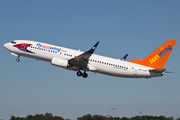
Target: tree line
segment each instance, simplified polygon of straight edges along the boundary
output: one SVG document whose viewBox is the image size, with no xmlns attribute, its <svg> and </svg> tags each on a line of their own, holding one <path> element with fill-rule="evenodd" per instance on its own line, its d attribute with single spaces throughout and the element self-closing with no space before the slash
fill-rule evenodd
<svg viewBox="0 0 180 120">
<path fill-rule="evenodd" d="M 114 118 L 111 116 L 94 115 L 93 115 L 88 114 L 81 117 L 78 117 L 77 120 L 173 120 L 175 119 L 172 117 L 167 117 L 160 115 L 162 116 L 146 116 L 148 115 L 142 116 L 137 116 L 129 118 L 125 117 L 119 118 L 121 117 L 114 117 Z M 33 116 L 34 115 L 29 115 L 25 118 L 21 117 L 23 118 L 13 116 L 12 115 L 10 120 L 71 120 L 69 119 L 64 119 L 63 117 L 59 116 L 53 116 L 52 113 L 46 113 L 45 115 L 41 114 L 37 114 Z M 180 120 L 180 117 L 179 117 L 174 120 L 179 120 Z"/>
</svg>

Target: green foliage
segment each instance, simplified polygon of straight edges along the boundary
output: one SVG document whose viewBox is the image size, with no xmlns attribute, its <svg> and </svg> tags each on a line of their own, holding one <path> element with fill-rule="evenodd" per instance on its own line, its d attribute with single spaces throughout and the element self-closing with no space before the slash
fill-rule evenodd
<svg viewBox="0 0 180 120">
<path fill-rule="evenodd" d="M 129 118 L 124 117 L 122 118 L 120 119 L 122 120 L 129 120 Z"/>
<path fill-rule="evenodd" d="M 133 117 L 129 120 L 141 120 L 141 117 L 139 116 L 134 116 L 136 117 Z"/>
<path fill-rule="evenodd" d="M 88 114 L 81 117 L 78 117 L 77 120 L 173 120 L 175 119 L 173 117 L 167 117 L 160 115 L 162 116 L 137 116 L 129 118 L 125 117 L 120 118 L 118 117 L 114 117 L 114 119 L 113 118 L 112 116 L 109 116 L 95 115 Z M 11 119 L 9 120 L 70 120 L 68 119 L 64 119 L 61 117 L 55 116 L 53 117 L 52 113 L 46 113 L 45 115 L 41 114 L 36 114 L 35 116 L 31 115 L 29 115 L 25 118 L 15 117 L 16 116 L 11 116 Z M 179 117 L 176 119 L 175 120 L 180 120 L 180 117 Z"/>
<path fill-rule="evenodd" d="M 65 120 L 61 117 L 56 116 L 54 118 L 52 114 L 52 113 L 46 113 L 45 115 L 41 114 L 36 114 L 35 116 L 29 115 L 25 118 L 22 118 L 11 116 L 11 119 L 9 120 Z"/>
<path fill-rule="evenodd" d="M 93 115 L 93 116 L 89 114 L 86 114 L 88 115 L 84 115 L 83 117 L 78 117 L 77 120 L 113 120 L 113 117 L 111 116 L 108 117 L 99 115 Z M 120 118 L 119 117 L 115 117 L 114 120 L 120 120 Z"/>
<path fill-rule="evenodd" d="M 174 120 L 180 120 L 180 117 L 179 117 Z"/>
</svg>

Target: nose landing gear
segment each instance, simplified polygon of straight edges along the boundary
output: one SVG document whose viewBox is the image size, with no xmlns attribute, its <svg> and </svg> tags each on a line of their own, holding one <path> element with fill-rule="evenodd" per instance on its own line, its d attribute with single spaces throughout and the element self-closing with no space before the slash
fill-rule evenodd
<svg viewBox="0 0 180 120">
<path fill-rule="evenodd" d="M 18 56 L 16 60 L 18 63 L 20 61 L 19 57 L 21 56 Z"/>
<path fill-rule="evenodd" d="M 78 77 L 82 76 L 83 78 L 87 78 L 88 76 L 88 75 L 84 70 L 84 73 L 82 73 L 79 69 L 77 72 L 77 76 L 80 76 Z"/>
</svg>

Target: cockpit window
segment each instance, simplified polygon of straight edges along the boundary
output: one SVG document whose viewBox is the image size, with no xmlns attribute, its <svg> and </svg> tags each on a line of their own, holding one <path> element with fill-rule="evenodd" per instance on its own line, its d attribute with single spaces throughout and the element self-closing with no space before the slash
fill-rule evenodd
<svg viewBox="0 0 180 120">
<path fill-rule="evenodd" d="M 15 44 L 17 43 L 13 41 L 10 43 Z"/>
</svg>

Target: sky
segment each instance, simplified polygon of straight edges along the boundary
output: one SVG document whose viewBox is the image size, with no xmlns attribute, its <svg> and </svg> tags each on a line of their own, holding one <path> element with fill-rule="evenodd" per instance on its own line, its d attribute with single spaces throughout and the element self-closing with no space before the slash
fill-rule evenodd
<svg viewBox="0 0 180 120">
<path fill-rule="evenodd" d="M 115 113 L 115 117 L 132 117 L 140 114 L 141 110 L 143 115 L 149 115 L 158 116 L 163 115 L 167 117 L 173 116 L 175 118 L 180 117 L 180 64 L 180 11 L 180 0 L 154 0 L 148 1 L 138 0 L 134 1 L 126 0 L 116 0 L 112 1 L 106 0 L 78 0 L 74 1 L 58 0 L 51 1 L 47 0 L 33 0 L 29 1 L 19 0 L 14 1 L 0 0 L 0 52 L 1 56 L 0 63 L 0 119 L 7 120 L 13 116 L 25 117 L 29 115 L 51 113 L 55 116 L 60 116 L 64 118 L 74 120 L 78 117 L 88 114 L 94 115 L 94 114 L 107 116 L 108 115 L 113 115 L 111 108 L 116 108 Z M 169 71 L 173 71 L 175 73 L 166 74 L 162 77 L 158 77 L 149 79 L 126 78 L 114 77 L 96 73 L 88 72 L 88 78 L 84 78 L 76 76 L 76 72 L 67 70 L 53 66 L 50 63 L 24 57 L 20 57 L 21 61 L 17 64 L 16 57 L 10 54 L 3 46 L 5 43 L 20 39 L 31 40 L 38 41 L 51 44 L 83 51 L 89 50 L 97 41 L 101 41 L 94 54 L 101 55 L 118 59 L 129 53 L 127 60 L 141 59 L 147 56 L 161 45 L 171 38 L 178 40 L 164 67 Z"/>
</svg>

